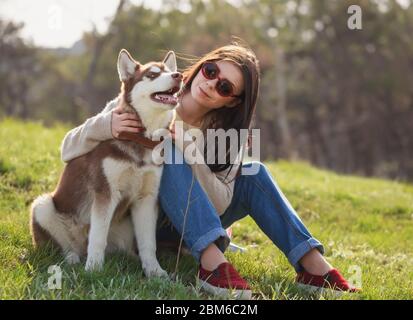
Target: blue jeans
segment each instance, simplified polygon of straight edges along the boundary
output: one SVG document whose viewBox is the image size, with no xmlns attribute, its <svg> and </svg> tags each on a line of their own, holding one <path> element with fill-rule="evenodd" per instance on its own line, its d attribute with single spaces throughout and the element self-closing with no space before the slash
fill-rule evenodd
<svg viewBox="0 0 413 320">
<path fill-rule="evenodd" d="M 324 249 L 321 243 L 313 238 L 281 191 L 264 164 L 255 162 L 259 169 L 257 175 L 241 175 L 236 178 L 233 197 L 229 206 L 220 217 L 195 177 L 190 166 L 185 163 L 176 165 L 174 155 L 182 154 L 178 148 L 173 144 L 171 148 L 165 150 L 165 156 L 169 158 L 169 164 L 164 164 L 159 196 L 160 208 L 160 213 L 158 221 L 157 239 L 178 241 L 182 233 L 184 222 L 185 226 L 183 237 L 186 246 L 199 262 L 202 251 L 214 242 L 223 253 L 230 242 L 225 229 L 236 221 L 241 219 L 249 214 L 261 229 L 286 256 L 297 272 L 303 270 L 298 261 L 307 253 L 315 247 L 323 254 Z M 250 166 L 254 163 L 247 163 L 242 166 Z M 190 205 L 186 204 L 190 195 Z M 164 222 L 169 220 L 173 225 Z M 185 221 L 185 212 L 187 212 Z"/>
</svg>

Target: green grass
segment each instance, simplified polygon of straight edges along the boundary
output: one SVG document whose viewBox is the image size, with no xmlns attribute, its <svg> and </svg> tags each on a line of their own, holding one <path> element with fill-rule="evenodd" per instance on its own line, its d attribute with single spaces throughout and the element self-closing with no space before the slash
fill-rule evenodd
<svg viewBox="0 0 413 320">
<path fill-rule="evenodd" d="M 197 266 L 191 257 L 185 256 L 181 259 L 177 280 L 146 279 L 139 264 L 122 254 L 108 256 L 103 272 L 85 273 L 82 264 L 74 267 L 65 265 L 59 253 L 52 249 L 36 250 L 32 248 L 28 225 L 29 205 L 38 194 L 53 191 L 63 167 L 59 150 L 60 142 L 69 128 L 63 125 L 47 128 L 38 123 L 5 119 L 0 122 L 0 299 L 215 299 L 200 291 L 196 281 Z M 348 278 L 353 277 L 355 268 L 361 271 L 363 292 L 357 296 L 345 295 L 340 299 L 413 299 L 413 186 L 406 184 L 381 180 L 339 175 L 312 167 L 305 163 L 276 162 L 267 164 L 275 179 L 312 233 L 326 246 L 326 258 Z M 234 242 L 250 249 L 245 253 L 226 253 L 227 257 L 249 281 L 253 288 L 255 299 L 305 299 L 328 298 L 305 295 L 294 286 L 294 271 L 282 253 L 271 243 L 249 217 L 233 225 Z M 62 290 L 48 290 L 48 266 L 57 264 L 63 269 Z M 172 252 L 159 253 L 160 264 L 170 273 L 174 270 L 176 256 Z"/>
</svg>

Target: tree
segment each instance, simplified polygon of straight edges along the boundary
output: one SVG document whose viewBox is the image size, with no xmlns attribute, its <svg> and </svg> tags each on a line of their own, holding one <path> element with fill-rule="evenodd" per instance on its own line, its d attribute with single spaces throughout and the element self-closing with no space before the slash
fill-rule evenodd
<svg viewBox="0 0 413 320">
<path fill-rule="evenodd" d="M 0 107 L 3 113 L 24 118 L 28 118 L 29 114 L 28 96 L 31 81 L 35 80 L 36 70 L 35 58 L 36 52 L 35 48 L 26 45 L 20 35 L 23 24 L 17 24 L 0 20 L 0 98 Z"/>
</svg>

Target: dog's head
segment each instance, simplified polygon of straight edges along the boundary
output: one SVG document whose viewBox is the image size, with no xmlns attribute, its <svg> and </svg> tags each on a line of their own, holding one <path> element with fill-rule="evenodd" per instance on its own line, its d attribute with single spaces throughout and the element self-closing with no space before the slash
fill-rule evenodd
<svg viewBox="0 0 413 320">
<path fill-rule="evenodd" d="M 119 52 L 118 61 L 118 71 L 120 79 L 122 83 L 122 91 L 123 97 L 127 103 L 135 109 L 139 114 L 143 108 L 153 108 L 169 110 L 176 106 L 178 102 L 177 95 L 178 91 L 182 88 L 182 74 L 177 71 L 176 57 L 174 51 L 169 51 L 162 62 L 150 62 L 143 65 L 133 59 L 127 50 L 123 49 Z"/>
</svg>

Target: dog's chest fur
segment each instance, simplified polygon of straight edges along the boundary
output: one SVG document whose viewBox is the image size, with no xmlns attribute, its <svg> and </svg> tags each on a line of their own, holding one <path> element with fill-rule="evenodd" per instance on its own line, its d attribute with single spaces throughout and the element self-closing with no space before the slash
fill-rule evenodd
<svg viewBox="0 0 413 320">
<path fill-rule="evenodd" d="M 160 178 L 162 173 L 162 167 L 153 164 L 152 159 L 151 150 L 138 145 L 132 142 L 116 141 L 112 141 L 112 147 L 117 149 L 121 152 L 116 154 L 116 156 L 110 155 L 102 159 L 102 170 L 110 189 L 111 193 L 115 196 L 128 199 L 131 201 L 147 196 L 151 194 L 156 196 L 158 192 Z"/>
<path fill-rule="evenodd" d="M 76 215 L 84 224 L 89 224 L 91 206 L 94 201 L 102 209 L 113 203 L 118 203 L 114 215 L 115 220 L 121 219 L 131 204 L 147 196 L 157 197 L 163 167 L 154 165 L 152 161 L 151 149 L 146 148 L 133 142 L 114 140 L 108 140 L 101 143 L 91 152 L 70 161 L 64 170 L 57 188 L 53 196 L 56 209 L 63 214 Z"/>
</svg>

